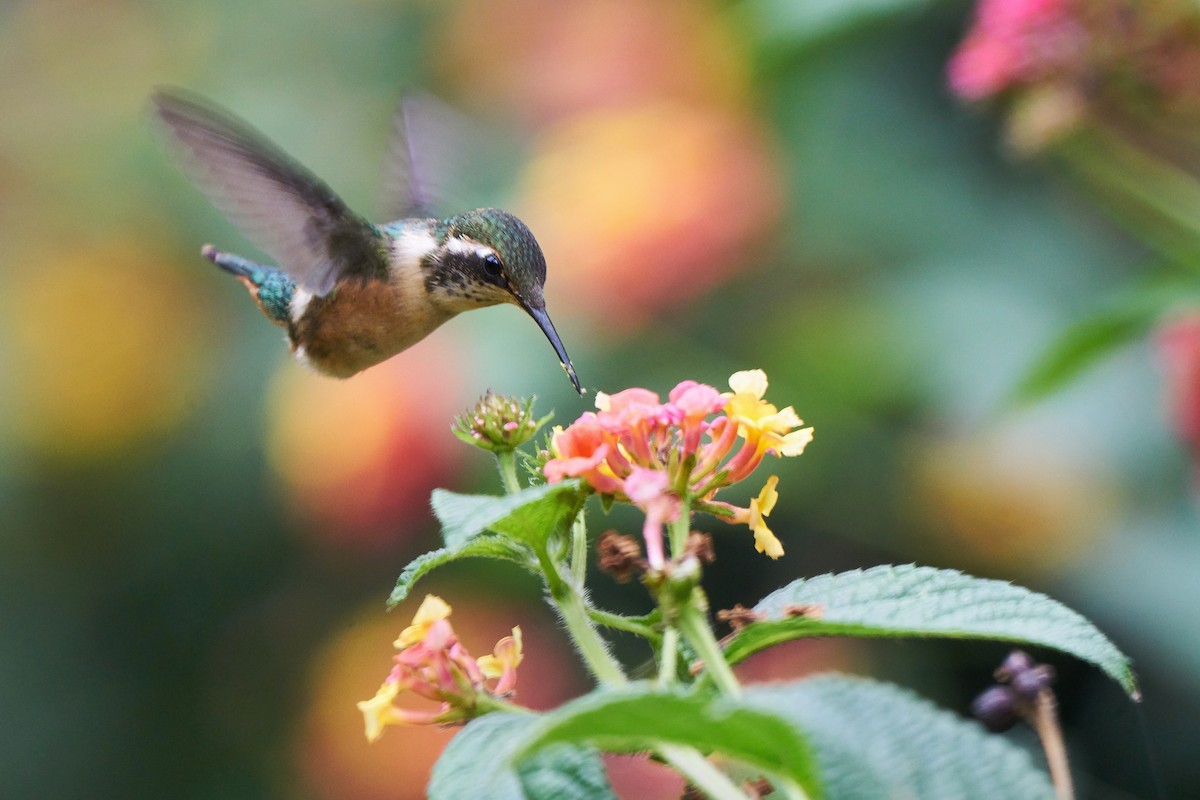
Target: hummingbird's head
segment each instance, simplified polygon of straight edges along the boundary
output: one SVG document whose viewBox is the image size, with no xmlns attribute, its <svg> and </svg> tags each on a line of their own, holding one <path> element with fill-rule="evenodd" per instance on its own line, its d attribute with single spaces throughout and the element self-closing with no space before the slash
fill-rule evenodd
<svg viewBox="0 0 1200 800">
<path fill-rule="evenodd" d="M 538 242 L 527 226 L 514 215 L 499 209 L 485 208 L 462 213 L 443 220 L 438 231 L 444 242 L 434 280 L 443 293 L 452 296 L 465 308 L 507 303 L 517 304 L 535 320 L 552 345 L 577 391 L 582 391 L 572 364 L 546 310 L 543 289 L 546 277 L 546 261 Z"/>
</svg>

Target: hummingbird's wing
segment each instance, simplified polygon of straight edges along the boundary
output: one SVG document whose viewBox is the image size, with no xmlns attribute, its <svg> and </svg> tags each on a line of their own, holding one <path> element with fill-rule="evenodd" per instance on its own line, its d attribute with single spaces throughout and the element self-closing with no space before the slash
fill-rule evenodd
<svg viewBox="0 0 1200 800">
<path fill-rule="evenodd" d="M 412 217 L 438 217 L 478 206 L 485 182 L 495 182 L 497 168 L 513 162 L 500 149 L 504 139 L 493 132 L 486 136 L 471 119 L 431 95 L 416 93 L 404 97 L 395 111 L 381 188 L 380 219 L 391 220 Z"/>
<path fill-rule="evenodd" d="M 353 213 L 325 183 L 241 119 L 193 95 L 173 90 L 158 90 L 152 97 L 153 110 L 191 180 L 257 246 L 274 258 L 299 286 L 319 296 L 327 294 L 341 276 L 353 273 L 371 277 L 387 275 L 386 247 L 381 233 L 365 219 Z"/>
</svg>

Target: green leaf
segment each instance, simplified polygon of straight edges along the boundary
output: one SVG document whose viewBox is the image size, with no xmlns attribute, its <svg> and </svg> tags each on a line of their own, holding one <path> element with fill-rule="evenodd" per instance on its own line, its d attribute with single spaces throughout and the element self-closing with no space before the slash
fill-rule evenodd
<svg viewBox="0 0 1200 800">
<path fill-rule="evenodd" d="M 736 634 L 726 646 L 726 658 L 733 664 L 769 646 L 792 639 L 820 636 L 891 637 L 933 637 L 1000 640 L 1041 645 L 1065 652 L 1097 666 L 1118 682 L 1135 700 L 1140 698 L 1129 660 L 1090 621 L 1055 600 L 1007 582 L 976 578 L 957 571 L 907 565 L 882 567 L 797 580 L 765 597 L 753 610 L 766 616 L 766 621 L 752 623 Z M 796 616 L 795 612 L 807 608 L 815 610 Z"/>
<path fill-rule="evenodd" d="M 525 743 L 517 757 L 554 744 L 590 744 L 612 752 L 641 752 L 665 743 L 695 747 L 704 752 L 717 751 L 767 771 L 790 778 L 815 795 L 820 795 L 812 751 L 802 732 L 767 709 L 745 707 L 738 699 L 660 690 L 646 683 L 618 689 L 599 691 L 564 705 L 544 716 L 540 726 Z"/>
<path fill-rule="evenodd" d="M 528 548 L 507 538 L 496 535 L 482 535 L 469 540 L 456 549 L 443 548 L 423 554 L 412 561 L 402 571 L 388 600 L 388 608 L 393 607 L 406 599 L 416 581 L 435 568 L 459 559 L 479 557 L 507 560 L 524 566 L 536 573 L 536 559 Z"/>
<path fill-rule="evenodd" d="M 1200 302 L 1200 287 L 1193 281 L 1159 278 L 1153 282 L 1128 291 L 1110 302 L 1108 306 L 1070 326 L 1045 349 L 1013 392 L 1012 404 L 1019 405 L 1035 402 L 1061 389 L 1113 350 L 1144 335 L 1162 320 L 1164 314 L 1173 306 Z"/>
<path fill-rule="evenodd" d="M 1011 404 L 1018 406 L 1040 400 L 1060 389 L 1114 349 L 1146 334 L 1172 306 L 1183 303 L 1194 304 L 1200 300 L 1200 293 L 1195 282 L 1157 278 L 1152 282 L 1115 298 L 1109 305 L 1067 328 L 1038 358 L 1012 394 Z"/>
<path fill-rule="evenodd" d="M 734 13 L 747 32 L 761 45 L 773 50 L 785 49 L 794 52 L 850 30 L 895 15 L 921 9 L 932 5 L 935 0 L 800 0 L 746 0 L 734 8 Z"/>
<path fill-rule="evenodd" d="M 428 790 L 430 800 L 572 800 L 615 800 L 602 763 L 596 751 L 572 745 L 560 745 L 543 749 L 516 763 L 513 754 L 540 722 L 538 715 L 492 713 L 471 722 L 452 739 L 433 768 Z"/>
<path fill-rule="evenodd" d="M 1015 391 L 1013 400 L 1016 405 L 1026 404 L 1046 397 L 1077 377 L 1107 353 L 1143 334 L 1153 321 L 1120 311 L 1109 311 L 1096 314 L 1071 326 L 1053 342 L 1039 357 Z"/>
<path fill-rule="evenodd" d="M 1053 790 L 1045 774 L 1035 765 L 1027 753 L 1001 737 L 988 734 L 980 725 L 962 719 L 896 686 L 866 679 L 826 675 L 792 683 L 752 687 L 745 692 L 743 704 L 787 720 L 796 730 L 803 731 L 815 752 L 825 796 L 831 800 L 873 797 L 952 798 L 959 800 L 997 800 L 1053 797 Z"/>
<path fill-rule="evenodd" d="M 432 497 L 433 510 L 442 526 L 444 540 L 448 549 L 455 550 L 471 539 L 489 530 L 540 548 L 563 520 L 573 515 L 581 502 L 578 480 L 567 480 L 559 483 L 531 487 L 510 495 L 499 496 L 459 494 L 439 489 L 434 491 Z"/>
</svg>

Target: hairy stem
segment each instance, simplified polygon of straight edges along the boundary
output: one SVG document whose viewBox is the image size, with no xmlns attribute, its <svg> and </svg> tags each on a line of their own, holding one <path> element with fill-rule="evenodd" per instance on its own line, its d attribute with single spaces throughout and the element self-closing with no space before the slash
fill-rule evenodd
<svg viewBox="0 0 1200 800">
<path fill-rule="evenodd" d="M 600 625 L 638 635 L 654 643 L 661 641 L 662 635 L 653 627 L 641 621 L 641 618 L 631 618 L 600 609 L 590 605 L 587 609 L 588 614 L 592 621 Z"/>
<path fill-rule="evenodd" d="M 515 450 L 499 450 L 495 454 L 503 488 L 507 494 L 513 494 L 521 490 L 517 474 Z"/>
<path fill-rule="evenodd" d="M 670 555 L 672 559 L 679 559 L 686 548 L 687 537 L 690 530 L 690 505 L 685 502 L 681 507 L 679 515 L 675 521 L 669 523 L 668 528 Z"/>
<path fill-rule="evenodd" d="M 726 659 L 714 634 L 698 604 L 699 590 L 693 593 L 693 599 L 682 608 L 679 618 L 679 626 L 683 634 L 703 661 L 706 673 L 711 676 L 714 683 L 722 693 L 736 697 L 741 695 L 741 687 Z"/>
<path fill-rule="evenodd" d="M 573 522 L 571 530 L 571 560 L 570 565 L 572 576 L 578 587 L 584 587 L 586 582 L 587 562 L 588 550 L 586 516 L 581 507 Z"/>
<path fill-rule="evenodd" d="M 620 664 L 611 654 L 607 644 L 599 634 L 589 615 L 589 611 L 582 595 L 582 589 L 559 574 L 557 564 L 543 551 L 539 557 L 552 600 L 570 636 L 587 668 L 599 682 L 614 685 L 627 684 L 627 678 Z"/>
<path fill-rule="evenodd" d="M 676 679 L 679 636 L 679 630 L 673 626 L 667 626 L 663 636 L 661 650 L 662 656 L 659 671 L 659 685 L 665 687 L 674 683 Z"/>
<path fill-rule="evenodd" d="M 697 751 L 691 748 L 675 745 L 662 744 L 658 746 L 657 751 L 664 760 L 685 777 L 690 784 L 699 789 L 713 800 L 747 800 L 747 794 L 737 787 L 729 776 L 722 772 Z"/>
</svg>

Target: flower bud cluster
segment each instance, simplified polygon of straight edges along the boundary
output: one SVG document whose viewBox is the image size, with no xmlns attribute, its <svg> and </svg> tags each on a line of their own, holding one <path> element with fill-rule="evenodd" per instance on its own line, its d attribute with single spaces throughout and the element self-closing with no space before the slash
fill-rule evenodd
<svg viewBox="0 0 1200 800">
<path fill-rule="evenodd" d="M 451 430 L 462 441 L 492 452 L 511 452 L 534 436 L 540 427 L 551 418 L 552 414 L 539 419 L 533 414 L 534 397 L 522 401 L 488 391 L 475 406 L 456 418 Z"/>
<path fill-rule="evenodd" d="M 1051 665 L 1035 663 L 1030 655 L 1018 650 L 1010 653 L 994 674 L 998 684 L 987 689 L 974 700 L 971 706 L 971 713 L 993 732 L 1002 732 L 1008 730 L 1020 719 L 1029 717 L 1040 693 L 1054 683 L 1055 673 Z"/>
</svg>

